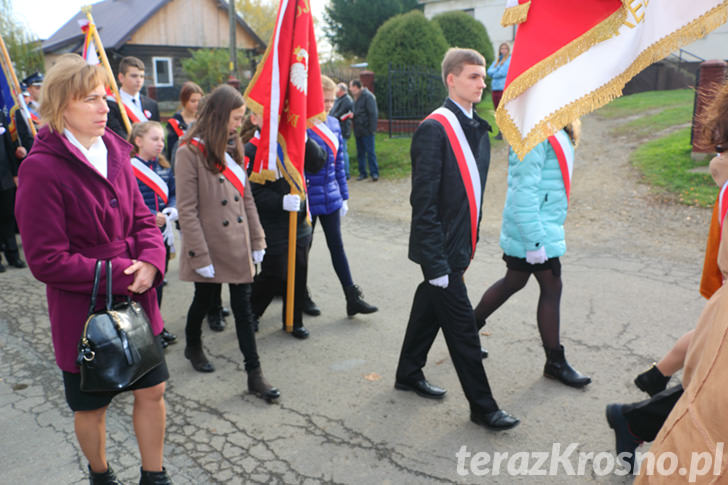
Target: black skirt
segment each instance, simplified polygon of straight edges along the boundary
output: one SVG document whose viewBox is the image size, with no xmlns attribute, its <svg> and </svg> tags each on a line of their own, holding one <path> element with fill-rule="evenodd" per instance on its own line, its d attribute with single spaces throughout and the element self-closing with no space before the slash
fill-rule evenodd
<svg viewBox="0 0 728 485">
<path fill-rule="evenodd" d="M 80 373 L 72 373 L 63 371 L 63 378 L 66 400 L 72 411 L 89 411 L 99 409 L 109 405 L 113 398 L 120 393 L 130 390 L 142 389 L 155 386 L 169 379 L 169 373 L 164 357 L 161 364 L 156 367 L 133 384 L 128 388 L 120 391 L 108 392 L 85 392 L 80 390 L 81 378 Z M 157 342 L 161 347 L 160 336 L 156 336 Z"/>
<path fill-rule="evenodd" d="M 543 263 L 537 264 L 531 264 L 527 262 L 525 258 L 519 258 L 507 255 L 504 252 L 503 259 L 506 263 L 508 269 L 515 271 L 530 273 L 540 272 L 550 269 L 555 277 L 561 277 L 561 265 L 558 257 L 548 259 L 548 260 Z"/>
</svg>

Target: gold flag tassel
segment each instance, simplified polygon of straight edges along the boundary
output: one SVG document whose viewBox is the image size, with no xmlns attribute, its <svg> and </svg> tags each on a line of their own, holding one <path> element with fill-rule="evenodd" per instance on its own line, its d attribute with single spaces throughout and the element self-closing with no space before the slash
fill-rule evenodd
<svg viewBox="0 0 728 485">
<path fill-rule="evenodd" d="M 527 19 L 527 15 L 530 7 L 531 1 L 528 1 L 511 7 L 507 7 L 505 10 L 501 20 L 501 26 L 506 27 L 523 23 Z"/>
</svg>

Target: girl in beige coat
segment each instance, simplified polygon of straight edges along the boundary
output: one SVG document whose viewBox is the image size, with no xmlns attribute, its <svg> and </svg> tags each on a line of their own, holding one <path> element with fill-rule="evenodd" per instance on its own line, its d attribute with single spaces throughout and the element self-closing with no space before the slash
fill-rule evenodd
<svg viewBox="0 0 728 485">
<path fill-rule="evenodd" d="M 244 169 L 240 164 L 243 158 L 243 151 L 236 133 L 242 124 L 245 108 L 242 96 L 232 87 L 224 85 L 217 88 L 204 100 L 196 123 L 184 137 L 176 155 L 177 206 L 182 237 L 180 265 L 180 279 L 195 283 L 195 293 L 187 315 L 185 355 L 198 372 L 213 372 L 214 368 L 205 355 L 202 347 L 201 334 L 202 321 L 209 308 L 215 304 L 216 284 L 229 283 L 231 308 L 234 315 L 239 346 L 244 356 L 249 391 L 269 401 L 279 397 L 279 391 L 268 384 L 262 374 L 253 331 L 250 297 L 255 265 L 262 261 L 265 250 L 265 237 Z M 232 148 L 227 152 L 229 140 L 233 141 Z"/>
</svg>

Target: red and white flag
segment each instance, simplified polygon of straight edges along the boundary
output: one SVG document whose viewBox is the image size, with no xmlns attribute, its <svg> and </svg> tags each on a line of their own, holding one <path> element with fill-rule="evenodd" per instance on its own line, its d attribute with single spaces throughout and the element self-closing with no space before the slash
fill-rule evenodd
<svg viewBox="0 0 728 485">
<path fill-rule="evenodd" d="M 87 64 L 95 65 L 100 63 L 93 35 L 96 26 L 92 24 L 86 19 L 80 19 L 78 22 L 84 35 L 84 41 L 82 53 L 82 57 L 86 60 Z"/>
<path fill-rule="evenodd" d="M 728 10 L 728 0 L 533 0 L 525 2 L 510 8 L 521 8 L 521 4 L 528 5 L 526 19 L 519 24 L 504 93 L 496 113 L 496 120 L 505 137 L 520 159 L 536 145 L 577 118 L 602 106 L 620 95 L 625 84 L 639 72 L 681 46 L 700 38 L 726 21 Z"/>
<path fill-rule="evenodd" d="M 316 120 L 325 121 L 322 86 L 313 21 L 309 0 L 281 0 L 279 7 L 274 31 L 263 59 L 245 94 L 248 105 L 253 111 L 262 116 L 264 121 L 250 179 L 255 182 L 278 179 L 278 171 L 290 183 L 292 193 L 302 195 L 307 189 L 303 178 L 306 131 Z"/>
</svg>

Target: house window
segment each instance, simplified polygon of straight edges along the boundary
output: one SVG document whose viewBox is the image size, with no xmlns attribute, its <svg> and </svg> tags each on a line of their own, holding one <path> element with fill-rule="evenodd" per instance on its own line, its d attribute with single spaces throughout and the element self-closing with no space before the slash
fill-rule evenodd
<svg viewBox="0 0 728 485">
<path fill-rule="evenodd" d="M 173 86 L 172 59 L 168 57 L 153 57 L 154 85 L 158 87 L 169 87 Z"/>
<path fill-rule="evenodd" d="M 463 13 L 464 12 L 469 15 L 473 17 L 475 17 L 475 13 L 473 8 L 468 8 L 470 9 L 463 9 Z"/>
</svg>

